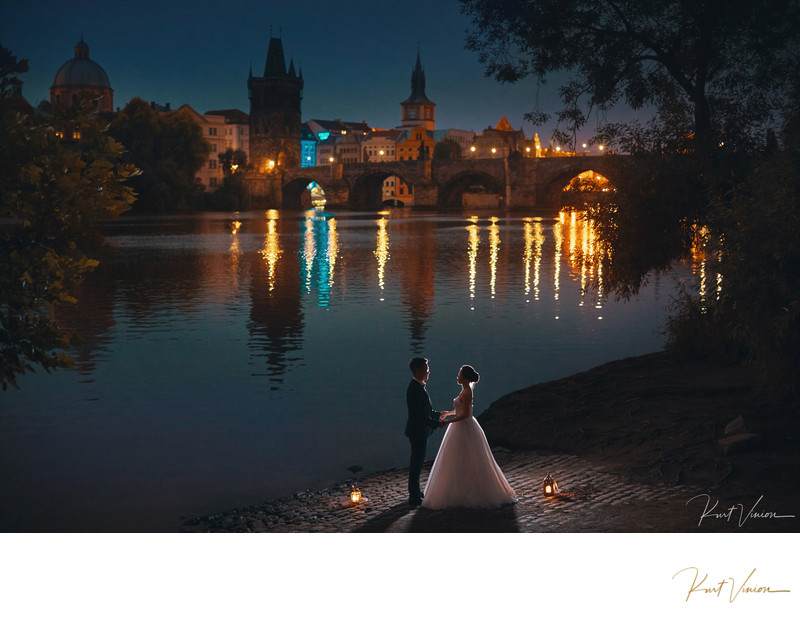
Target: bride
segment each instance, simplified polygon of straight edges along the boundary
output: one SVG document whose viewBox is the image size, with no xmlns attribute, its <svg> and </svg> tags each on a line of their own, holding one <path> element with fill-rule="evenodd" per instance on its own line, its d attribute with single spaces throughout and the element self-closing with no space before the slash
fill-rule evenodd
<svg viewBox="0 0 800 631">
<path fill-rule="evenodd" d="M 473 367 L 464 364 L 459 371 L 457 381 L 462 387 L 461 393 L 454 400 L 454 410 L 449 412 L 443 422 L 448 426 L 431 470 L 424 493 L 422 507 L 430 509 L 442 509 L 455 507 L 490 508 L 516 502 L 516 496 L 494 458 L 482 429 L 473 415 L 473 389 L 480 377 Z"/>
</svg>

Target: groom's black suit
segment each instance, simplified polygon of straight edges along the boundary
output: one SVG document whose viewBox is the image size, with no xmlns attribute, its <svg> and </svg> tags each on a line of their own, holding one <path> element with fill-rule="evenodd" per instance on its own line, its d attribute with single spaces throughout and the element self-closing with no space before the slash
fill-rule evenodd
<svg viewBox="0 0 800 631">
<path fill-rule="evenodd" d="M 408 386 L 406 395 L 408 410 L 408 418 L 405 431 L 405 435 L 410 439 L 411 451 L 408 489 L 411 501 L 421 501 L 422 494 L 419 481 L 425 458 L 428 439 L 432 432 L 439 427 L 439 417 L 440 413 L 432 409 L 431 401 L 425 388 L 418 380 L 412 379 Z"/>
</svg>

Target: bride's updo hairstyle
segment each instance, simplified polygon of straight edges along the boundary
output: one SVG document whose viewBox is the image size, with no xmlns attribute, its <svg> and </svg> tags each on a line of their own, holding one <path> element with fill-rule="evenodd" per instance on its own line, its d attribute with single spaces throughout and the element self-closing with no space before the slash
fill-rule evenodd
<svg viewBox="0 0 800 631">
<path fill-rule="evenodd" d="M 472 383 L 476 383 L 479 381 L 480 377 L 479 373 L 470 365 L 463 365 L 460 370 L 463 377 Z"/>
</svg>

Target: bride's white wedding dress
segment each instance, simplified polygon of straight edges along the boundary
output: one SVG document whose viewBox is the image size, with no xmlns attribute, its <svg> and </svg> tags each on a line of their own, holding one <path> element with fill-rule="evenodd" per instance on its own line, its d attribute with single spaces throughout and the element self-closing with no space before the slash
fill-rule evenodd
<svg viewBox="0 0 800 631">
<path fill-rule="evenodd" d="M 490 508 L 516 502 L 516 496 L 494 458 L 482 429 L 472 414 L 472 406 L 460 394 L 454 401 L 456 417 L 466 413 L 468 418 L 449 424 L 431 470 L 424 492 L 422 507 L 430 509 L 441 509 L 458 507 L 481 508 Z"/>
</svg>

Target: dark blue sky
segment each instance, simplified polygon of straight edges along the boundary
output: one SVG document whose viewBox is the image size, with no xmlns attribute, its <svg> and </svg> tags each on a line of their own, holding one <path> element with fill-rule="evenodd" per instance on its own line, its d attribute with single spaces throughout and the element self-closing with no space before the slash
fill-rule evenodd
<svg viewBox="0 0 800 631">
<path fill-rule="evenodd" d="M 105 69 L 113 87 L 115 108 L 122 107 L 134 96 L 176 108 L 186 103 L 199 111 L 234 108 L 249 112 L 246 83 L 251 64 L 255 75 L 263 73 L 271 26 L 275 36 L 281 31 L 285 52 L 303 72 L 305 83 L 302 117 L 367 121 L 371 126 L 388 128 L 400 124 L 400 103 L 410 95 L 410 79 L 419 46 L 427 81 L 427 96 L 437 103 L 436 128 L 454 127 L 479 132 L 505 115 L 513 126 L 531 136 L 536 130 L 544 142 L 551 137 L 552 125 L 534 129 L 522 116 L 536 105 L 537 85 L 533 78 L 514 85 L 502 85 L 484 76 L 476 54 L 463 49 L 469 19 L 460 13 L 458 0 L 412 0 L 270 1 L 239 0 L 228 5 L 217 1 L 91 0 L 0 0 L 0 42 L 17 56 L 30 59 L 30 71 L 23 76 L 25 97 L 33 104 L 49 97 L 49 88 L 59 67 L 73 56 L 73 47 L 82 36 L 90 48 L 90 57 Z M 539 105 L 552 113 L 558 108 L 557 84 L 553 81 L 539 91 Z"/>
</svg>

